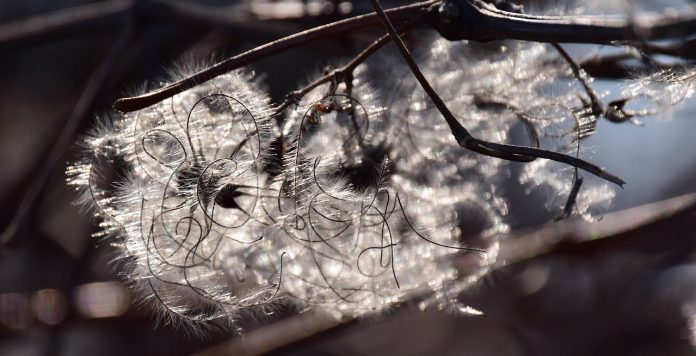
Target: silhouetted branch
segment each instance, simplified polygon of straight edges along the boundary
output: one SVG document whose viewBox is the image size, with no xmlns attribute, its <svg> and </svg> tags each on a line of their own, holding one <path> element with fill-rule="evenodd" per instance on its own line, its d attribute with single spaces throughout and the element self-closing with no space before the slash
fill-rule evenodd
<svg viewBox="0 0 696 356">
<path fill-rule="evenodd" d="M 625 183 L 622 179 L 602 168 L 578 158 L 559 153 L 536 148 L 487 142 L 473 137 L 464 126 L 462 126 L 422 73 L 411 56 L 409 51 L 383 10 L 377 0 L 370 0 L 393 41 L 414 75 L 428 96 L 433 102 L 446 121 L 455 139 L 460 146 L 481 154 L 512 161 L 529 162 L 537 158 L 544 158 L 567 164 L 584 170 L 621 186 Z"/>
<path fill-rule="evenodd" d="M 541 42 L 582 43 L 611 44 L 618 41 L 635 42 L 675 38 L 679 39 L 694 34 L 696 27 L 696 16 L 692 11 L 681 17 L 663 16 L 637 19 L 633 22 L 623 17 L 589 16 L 537 16 L 503 11 L 481 0 L 453 0 L 444 2 L 440 10 L 441 20 L 435 25 L 444 37 L 451 40 L 460 40 L 464 39 L 484 41 L 495 39 L 511 39 Z"/>
<path fill-rule="evenodd" d="M 378 24 L 378 17 L 374 14 L 366 14 L 324 25 L 283 38 L 258 47 L 218 63 L 183 80 L 168 85 L 164 87 L 140 96 L 118 99 L 114 105 L 115 109 L 124 112 L 136 111 L 154 104 L 179 93 L 198 84 L 205 82 L 217 76 L 294 47 L 322 38 Z M 429 10 L 434 1 L 426 1 L 389 10 L 389 14 L 394 21 L 401 23 L 412 19 Z"/>
<path fill-rule="evenodd" d="M 683 36 L 693 33 L 696 26 L 696 16 L 686 16 L 682 18 L 666 17 L 659 17 L 642 20 L 638 23 L 632 23 L 623 18 L 547 16 L 533 16 L 502 11 L 491 5 L 478 0 L 461 0 L 457 1 L 429 1 L 387 10 L 391 20 L 398 24 L 418 16 L 424 12 L 434 13 L 430 10 L 438 10 L 439 16 L 434 16 L 432 25 L 445 37 L 452 40 L 470 39 L 484 41 L 498 38 L 528 40 L 543 42 L 607 43 L 664 39 Z M 249 64 L 255 61 L 314 40 L 377 24 L 377 17 L 373 14 L 366 14 L 307 30 L 266 44 L 221 62 L 186 79 L 140 96 L 119 99 L 113 106 L 117 111 L 128 112 L 138 110 L 158 102 L 214 77 Z"/>
<path fill-rule="evenodd" d="M 355 57 L 348 63 L 340 68 L 335 69 L 314 81 L 303 88 L 292 92 L 287 95 L 285 100 L 274 110 L 273 116 L 280 114 L 291 105 L 299 100 L 316 87 L 329 82 L 339 83 L 343 82 L 348 86 L 352 86 L 353 73 L 356 67 L 363 63 L 367 59 L 378 51 L 391 40 L 389 35 L 384 35 L 376 40 Z M 405 32 L 423 23 L 427 18 L 426 13 L 403 24 L 399 29 L 399 32 Z"/>
</svg>

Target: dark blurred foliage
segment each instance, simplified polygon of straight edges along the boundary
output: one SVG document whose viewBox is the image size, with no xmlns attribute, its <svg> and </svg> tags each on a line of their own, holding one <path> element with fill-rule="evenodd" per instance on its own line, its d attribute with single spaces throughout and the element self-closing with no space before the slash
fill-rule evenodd
<svg viewBox="0 0 696 356">
<path fill-rule="evenodd" d="M 181 355 L 200 351 L 236 336 L 225 332 L 212 332 L 204 340 L 166 326 L 154 327 L 154 319 L 146 307 L 134 305 L 122 287 L 109 241 L 90 237 L 96 223 L 71 204 L 75 196 L 64 184 L 65 163 L 76 159 L 79 150 L 70 144 L 65 152 L 54 146 L 67 122 L 76 122 L 78 135 L 91 127 L 94 112 L 107 112 L 115 99 L 162 74 L 162 67 L 185 54 L 200 57 L 232 55 L 274 39 L 345 16 L 329 11 L 282 20 L 255 21 L 237 2 L 200 1 L 240 20 L 234 25 L 183 20 L 166 14 L 137 16 L 131 38 L 84 114 L 75 116 L 74 109 L 94 73 L 118 39 L 124 25 L 119 18 L 104 19 L 74 31 L 30 40 L 0 42 L 0 231 L 6 229 L 39 176 L 45 175 L 48 183 L 37 188 L 38 196 L 10 241 L 0 248 L 0 355 Z M 348 325 L 289 345 L 275 352 L 284 355 L 424 354 L 521 355 L 687 355 L 694 354 L 694 325 L 688 322 L 696 313 L 696 263 L 693 255 L 696 211 L 692 206 L 687 211 L 603 240 L 564 245 L 539 257 L 498 269 L 461 299 L 487 314 L 482 317 L 457 317 L 434 311 L 419 313 L 415 306 Z M 254 64 L 275 102 L 338 58 L 346 59 L 374 37 L 369 31 L 315 42 Z M 665 163 L 658 177 L 631 191 L 631 176 L 627 190 L 619 193 L 620 208 L 693 191 L 694 164 L 688 164 L 696 155 L 691 139 L 677 139 L 658 132 L 660 127 L 640 134 L 651 139 L 640 152 L 660 151 L 641 165 L 628 158 L 624 172 L 657 171 L 649 162 L 665 162 L 678 151 L 676 169 Z M 0 25 L 86 3 L 82 0 L 5 2 L 0 2 Z M 528 207 L 512 213 L 513 227 L 529 229 L 548 218 L 542 206 L 544 197 L 515 190 L 508 193 L 514 205 Z M 621 161 L 622 148 L 612 145 L 613 137 L 604 136 L 597 159 L 604 165 Z M 696 126 L 688 121 L 667 126 L 667 131 L 683 132 Z M 249 333 L 274 320 L 243 322 Z M 51 153 L 60 153 L 53 167 L 46 168 Z M 676 145 L 669 150 L 656 148 L 667 140 Z M 629 216 L 624 224 L 642 224 Z M 621 128 L 611 128 L 612 135 L 621 135 Z"/>
</svg>

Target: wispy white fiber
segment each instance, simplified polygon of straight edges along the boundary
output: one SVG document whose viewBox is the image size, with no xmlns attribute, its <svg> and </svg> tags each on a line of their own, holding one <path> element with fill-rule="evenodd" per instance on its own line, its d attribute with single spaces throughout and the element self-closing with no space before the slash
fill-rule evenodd
<svg viewBox="0 0 696 356">
<path fill-rule="evenodd" d="M 419 300 L 419 306 L 473 314 L 481 312 L 458 302 L 458 294 L 482 277 L 496 261 L 500 242 L 510 230 L 506 217 L 510 208 L 502 192 L 511 180 L 549 193 L 549 211 L 560 212 L 571 190 L 575 170 L 543 159 L 513 168 L 508 162 L 459 148 L 444 120 L 396 53 L 387 48 L 356 69 L 351 88 L 342 83 L 320 85 L 280 114 L 283 123 L 277 126 L 270 100 L 251 75 L 240 72 L 225 74 L 139 112 L 103 116 L 81 143 L 85 157 L 67 169 L 68 184 L 82 193 L 78 201 L 98 215 L 102 236 L 117 239 L 126 278 L 143 301 L 153 303 L 165 323 L 231 326 L 243 315 L 270 315 L 282 303 L 334 311 L 338 315 L 359 316 L 386 310 L 404 301 Z M 592 160 L 582 139 L 595 132 L 598 118 L 588 110 L 585 91 L 567 66 L 550 45 L 505 41 L 485 43 L 450 42 L 417 32 L 410 40 L 419 66 L 456 117 L 474 136 L 493 142 L 536 146 Z M 673 106 L 694 94 L 694 69 L 685 68 L 651 74 L 622 84 L 634 112 L 642 115 Z M 582 185 L 572 211 L 589 218 L 608 205 L 615 193 L 606 181 L 588 180 Z M 190 62 L 172 70 L 165 82 L 175 81 L 201 68 Z"/>
</svg>

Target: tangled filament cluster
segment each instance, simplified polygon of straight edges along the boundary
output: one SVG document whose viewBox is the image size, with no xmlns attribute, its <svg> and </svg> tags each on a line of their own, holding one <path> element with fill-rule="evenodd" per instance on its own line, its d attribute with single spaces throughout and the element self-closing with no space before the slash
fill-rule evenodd
<svg viewBox="0 0 696 356">
<path fill-rule="evenodd" d="M 508 208 L 499 191 L 508 168 L 504 161 L 467 152 L 456 145 L 444 122 L 403 66 L 394 64 L 393 54 L 387 53 L 356 69 L 351 87 L 339 82 L 316 87 L 283 114 L 284 121 L 279 127 L 271 116 L 274 109 L 265 93 L 253 83 L 252 76 L 233 72 L 199 85 L 147 109 L 105 120 L 84 140 L 85 158 L 68 168 L 68 183 L 82 191 L 82 203 L 94 208 L 101 221 L 102 234 L 115 236 L 127 270 L 123 273 L 144 299 L 152 300 L 171 321 L 232 322 L 245 313 L 271 313 L 281 303 L 294 303 L 302 308 L 322 308 L 353 316 L 376 312 L 413 297 L 435 306 L 467 310 L 456 302 L 456 294 L 483 274 L 496 258 L 497 242 L 509 229 L 504 220 Z M 532 141 L 547 142 L 554 149 L 573 150 L 581 135 L 593 133 L 596 117 L 578 114 L 577 84 L 558 91 L 556 80 L 565 73 L 543 45 L 498 44 L 487 47 L 425 39 L 431 49 L 420 61 L 423 69 L 452 110 L 477 137 L 503 143 L 517 124 L 527 128 Z M 550 186 L 557 195 L 569 189 L 567 178 L 539 172 L 547 166 L 535 163 L 528 166 L 519 179 Z M 580 211 L 612 197 L 606 184 L 600 183 L 587 189 L 604 189 L 601 194 L 584 196 Z M 451 258 L 464 253 L 475 254 L 479 266 L 472 270 L 455 270 Z M 184 70 L 170 79 L 175 80 L 187 74 Z"/>
</svg>

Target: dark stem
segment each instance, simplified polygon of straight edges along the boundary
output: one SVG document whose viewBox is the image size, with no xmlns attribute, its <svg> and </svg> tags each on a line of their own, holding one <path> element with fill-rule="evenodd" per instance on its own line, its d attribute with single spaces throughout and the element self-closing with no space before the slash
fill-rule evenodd
<svg viewBox="0 0 696 356">
<path fill-rule="evenodd" d="M 457 120 L 444 102 L 430 84 L 418 67 L 405 44 L 402 40 L 377 0 L 370 0 L 382 23 L 400 52 L 403 58 L 422 87 L 445 119 L 455 139 L 459 145 L 472 151 L 489 156 L 513 161 L 528 162 L 538 158 L 544 158 L 567 164 L 584 170 L 621 186 L 626 183 L 620 178 L 593 164 L 578 158 L 555 152 L 534 148 L 521 146 L 501 144 L 484 141 L 473 137 Z"/>
<path fill-rule="evenodd" d="M 601 17 L 534 16 L 505 12 L 479 0 L 453 0 L 447 1 L 431 0 L 396 8 L 385 11 L 395 23 L 405 22 L 433 9 L 435 5 L 439 5 L 440 17 L 433 24 L 444 37 L 453 40 L 467 39 L 484 41 L 499 38 L 528 40 L 544 42 L 611 43 L 616 41 L 635 42 L 658 39 L 679 38 L 693 34 L 696 23 L 696 16 L 691 15 L 678 18 L 667 16 L 648 19 L 636 24 L 621 18 L 617 19 Z M 123 112 L 136 111 L 154 104 L 210 79 L 259 60 L 317 39 L 375 25 L 380 21 L 375 14 L 365 14 L 314 28 L 266 44 L 221 62 L 194 75 L 144 95 L 120 99 L 114 104 L 114 108 Z M 516 160 L 525 160 L 522 156 Z"/>
<path fill-rule="evenodd" d="M 328 73 L 301 89 L 292 92 L 287 95 L 285 100 L 274 110 L 273 116 L 279 115 L 292 104 L 297 102 L 313 89 L 323 84 L 331 82 L 344 83 L 348 86 L 352 85 L 353 73 L 356 67 L 357 67 L 392 40 L 388 34 L 380 37 L 362 51 L 347 64 Z M 419 16 L 405 23 L 399 27 L 399 32 L 403 33 L 425 22 L 430 17 L 430 13 L 424 13 Z"/>
<path fill-rule="evenodd" d="M 571 68 L 574 77 L 580 82 L 589 98 L 591 107 L 592 115 L 598 116 L 603 115 L 605 111 L 604 104 L 603 104 L 594 90 L 591 86 L 585 74 L 580 67 L 567 52 L 566 50 L 557 43 L 550 43 Z"/>
<path fill-rule="evenodd" d="M 683 11 L 686 15 L 679 17 L 666 15 L 648 18 L 640 18 L 636 21 L 621 17 L 575 16 L 542 16 L 521 14 L 503 11 L 490 4 L 480 0 L 450 0 L 445 2 L 441 10 L 443 20 L 437 26 L 442 35 L 451 40 L 469 39 L 483 41 L 497 39 L 515 39 L 542 42 L 613 44 L 618 41 L 629 42 L 637 42 L 666 39 L 680 39 L 688 37 L 693 34 L 696 27 L 696 15 L 691 11 Z"/>
<path fill-rule="evenodd" d="M 382 8 L 378 0 L 370 0 L 374 7 L 390 37 L 396 46 L 417 80 L 446 120 L 455 138 L 460 145 L 464 146 L 466 142 L 472 137 L 470 134 L 456 119 L 445 103 L 435 91 L 423 74 L 411 56 L 409 51 L 389 19 Z"/>
<path fill-rule="evenodd" d="M 615 123 L 622 123 L 628 121 L 638 125 L 643 125 L 634 117 L 639 115 L 644 116 L 648 113 L 637 113 L 624 110 L 625 105 L 633 98 L 622 98 L 612 101 L 606 106 L 601 100 L 591 86 L 585 73 L 581 68 L 565 50 L 558 43 L 552 43 L 552 45 L 570 66 L 574 76 L 582 85 L 590 100 L 590 114 L 597 117 L 602 116 L 608 120 Z M 578 135 L 578 140 L 581 138 Z"/>
<path fill-rule="evenodd" d="M 184 91 L 194 86 L 208 81 L 220 75 L 291 48 L 322 38 L 378 24 L 379 20 L 375 14 L 365 14 L 318 27 L 285 37 L 258 47 L 218 63 L 189 77 L 143 95 L 118 99 L 114 105 L 115 109 L 122 112 L 131 112 L 145 108 Z M 409 20 L 428 10 L 435 1 L 427 1 L 392 9 L 388 11 L 391 18 L 398 23 Z"/>
</svg>

